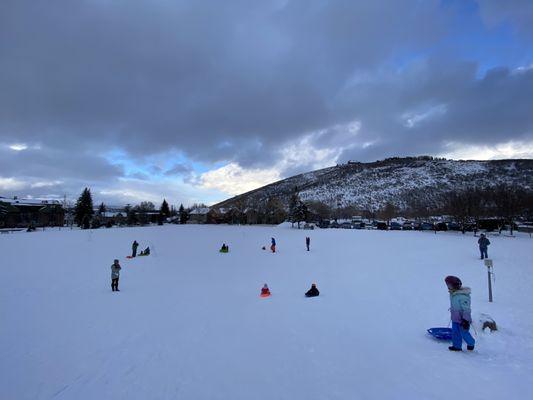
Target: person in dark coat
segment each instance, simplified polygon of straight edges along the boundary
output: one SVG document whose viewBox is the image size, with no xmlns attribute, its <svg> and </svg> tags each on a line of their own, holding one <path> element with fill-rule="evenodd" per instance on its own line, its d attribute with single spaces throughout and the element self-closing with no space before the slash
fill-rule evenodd
<svg viewBox="0 0 533 400">
<path fill-rule="evenodd" d="M 307 251 L 310 251 L 310 237 L 306 237 L 306 245 Z"/>
<path fill-rule="evenodd" d="M 150 249 L 148 246 L 143 252 L 141 249 L 141 253 L 138 255 L 142 256 L 146 256 L 150 255 Z"/>
<path fill-rule="evenodd" d="M 137 240 L 135 240 L 132 245 L 132 257 L 136 257 L 137 253 L 137 249 L 139 245 L 136 241 Z"/>
<path fill-rule="evenodd" d="M 317 288 L 315 283 L 313 283 L 311 287 L 305 294 L 306 297 L 315 297 L 319 296 L 320 293 L 318 289 Z"/>
<path fill-rule="evenodd" d="M 112 291 L 119 291 L 118 286 L 119 279 L 121 267 L 118 259 L 115 259 L 114 262 L 111 267 L 111 274 L 112 284 L 111 282 Z"/>
<path fill-rule="evenodd" d="M 486 234 L 481 234 L 479 239 L 478 240 L 479 247 L 481 256 L 480 259 L 488 258 L 488 245 L 490 245 L 490 241 L 489 240 L 485 235 Z"/>
</svg>

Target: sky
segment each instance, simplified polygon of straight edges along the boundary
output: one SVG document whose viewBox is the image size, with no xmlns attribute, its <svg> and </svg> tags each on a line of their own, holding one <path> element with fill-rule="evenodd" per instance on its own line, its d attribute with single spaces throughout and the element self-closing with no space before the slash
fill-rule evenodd
<svg viewBox="0 0 533 400">
<path fill-rule="evenodd" d="M 322 0 L 263 0 L 259 1 L 177 0 L 1 0 L 0 5 L 0 197 L 77 198 L 84 187 L 90 187 L 95 201 L 118 205 L 151 201 L 159 205 L 164 197 L 172 204 L 213 203 L 295 174 L 355 160 L 365 162 L 393 156 L 428 155 L 459 159 L 533 158 L 533 0 Z"/>
</svg>

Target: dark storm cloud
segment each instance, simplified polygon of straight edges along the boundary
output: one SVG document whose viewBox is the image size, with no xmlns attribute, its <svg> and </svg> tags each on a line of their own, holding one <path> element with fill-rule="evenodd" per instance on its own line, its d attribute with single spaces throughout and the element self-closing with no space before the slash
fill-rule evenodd
<svg viewBox="0 0 533 400">
<path fill-rule="evenodd" d="M 494 145 L 511 141 L 533 141 L 533 119 L 530 114 L 533 109 L 533 68 L 513 71 L 506 68 L 491 69 L 480 79 L 476 78 L 477 65 L 465 63 L 452 66 L 428 63 L 403 72 L 390 79 L 364 83 L 350 88 L 345 105 L 348 115 L 353 109 L 357 118 L 362 124 L 361 132 L 356 138 L 359 143 L 373 143 L 369 146 L 346 150 L 341 159 L 356 159 L 369 160 L 402 154 L 408 155 L 433 154 L 444 151 L 450 142 L 474 145 Z"/>
<path fill-rule="evenodd" d="M 499 0 L 478 0 L 481 15 L 488 24 L 495 25 L 503 23 L 508 23 L 510 24 L 521 33 L 531 36 L 533 35 L 533 2 L 529 0 L 507 0 L 503 1 Z"/>
<path fill-rule="evenodd" d="M 502 66 L 479 78 L 476 60 L 467 63 L 448 50 L 440 55 L 438 44 L 453 30 L 462 29 L 454 23 L 454 10 L 437 0 L 320 1 L 316 0 L 228 1 L 143 1 L 131 0 L 41 1 L 5 0 L 0 3 L 0 144 L 22 143 L 41 145 L 41 150 L 2 154 L 0 176 L 18 176 L 35 178 L 112 181 L 124 172 L 95 155 L 119 148 L 135 159 L 176 149 L 190 159 L 203 162 L 236 161 L 245 166 L 271 166 L 280 160 L 282 147 L 312 133 L 322 132 L 311 140 L 315 146 L 343 150 L 341 158 L 374 159 L 391 155 L 440 153 L 448 141 L 481 144 L 531 138 L 531 71 L 514 72 Z M 526 33 L 531 13 L 530 1 L 502 2 L 479 0 L 479 13 L 488 24 L 507 23 Z M 186 165 L 176 165 L 175 169 L 145 171 L 154 174 L 192 176 Z M 287 171 L 308 168 L 313 162 L 287 166 Z M 347 132 L 346 124 L 358 122 L 357 134 Z"/>
<path fill-rule="evenodd" d="M 4 89 L 0 97 L 1 135 L 10 140 L 45 141 L 50 145 L 72 146 L 81 144 L 95 147 L 117 144 L 136 154 L 161 151 L 171 146 L 179 147 L 191 156 L 209 160 L 234 158 L 234 147 L 257 149 L 258 143 L 265 146 L 335 122 L 336 114 L 330 107 L 330 100 L 357 69 L 375 67 L 398 52 L 407 51 L 428 43 L 438 32 L 437 4 L 433 1 L 324 2 L 320 1 L 218 2 L 146 2 L 130 1 L 45 2 L 2 1 L 0 83 Z M 270 157 L 264 152 L 256 152 L 256 156 Z M 224 140 L 234 146 L 219 146 Z"/>
</svg>

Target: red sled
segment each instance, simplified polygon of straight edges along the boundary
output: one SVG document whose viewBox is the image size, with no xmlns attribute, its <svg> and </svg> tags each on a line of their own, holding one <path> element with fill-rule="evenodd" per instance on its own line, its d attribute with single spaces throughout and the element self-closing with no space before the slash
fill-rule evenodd
<svg viewBox="0 0 533 400">
<path fill-rule="evenodd" d="M 135 257 L 132 256 L 126 256 L 127 259 L 131 259 Z"/>
</svg>

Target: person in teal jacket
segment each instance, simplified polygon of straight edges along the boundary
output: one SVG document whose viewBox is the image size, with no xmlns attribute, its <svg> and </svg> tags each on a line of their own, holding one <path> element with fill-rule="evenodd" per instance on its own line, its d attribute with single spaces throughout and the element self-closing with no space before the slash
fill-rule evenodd
<svg viewBox="0 0 533 400">
<path fill-rule="evenodd" d="M 452 325 L 452 344 L 449 348 L 450 351 L 462 351 L 462 341 L 464 340 L 467 344 L 467 349 L 470 351 L 474 350 L 475 340 L 472 336 L 469 331 L 472 320 L 471 316 L 470 297 L 471 290 L 467 287 L 463 287 L 460 278 L 453 276 L 446 276 L 445 281 L 450 294 L 450 309 Z"/>
</svg>

